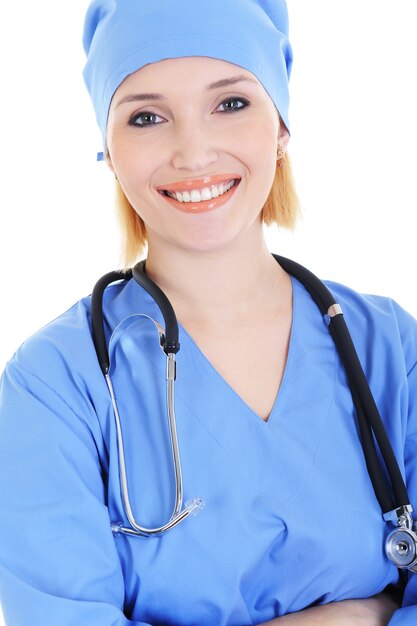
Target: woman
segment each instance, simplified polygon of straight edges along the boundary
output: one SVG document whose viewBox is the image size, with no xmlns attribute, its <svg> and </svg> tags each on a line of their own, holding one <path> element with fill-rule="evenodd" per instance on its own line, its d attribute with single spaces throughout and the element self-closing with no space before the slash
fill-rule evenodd
<svg viewBox="0 0 417 626">
<path fill-rule="evenodd" d="M 397 609 L 398 572 L 382 550 L 387 530 L 366 469 L 346 377 L 324 320 L 303 285 L 287 274 L 266 249 L 261 222 L 274 220 L 290 227 L 298 212 L 286 151 L 289 139 L 288 84 L 291 62 L 284 1 L 158 2 L 148 6 L 131 0 L 93 0 L 87 15 L 84 42 L 88 58 L 85 75 L 103 136 L 106 160 L 117 179 L 120 208 L 126 233 L 126 256 L 130 265 L 148 242 L 145 272 L 168 296 L 179 320 L 180 342 L 175 399 L 184 483 L 184 501 L 202 496 L 205 508 L 163 535 L 136 538 L 120 531 L 127 523 L 120 484 L 117 430 L 112 405 L 91 339 L 91 299 L 84 299 L 24 344 L 3 375 L 0 426 L 1 491 L 5 505 L 1 510 L 0 592 L 7 624 L 160 625 L 332 624 L 413 624 L 417 615 L 414 574 L 410 575 L 402 609 Z M 117 282 L 104 291 L 103 309 L 111 375 L 123 428 L 129 490 L 136 520 L 149 529 L 164 524 L 172 512 L 174 483 L 165 415 L 165 363 L 150 318 L 163 322 L 159 309 L 147 292 L 132 279 Z M 405 466 L 409 488 L 415 488 L 414 431 L 417 418 L 415 388 L 417 345 L 417 323 L 389 299 L 364 297 L 339 284 L 330 286 L 343 310 L 400 465 Z"/>
</svg>

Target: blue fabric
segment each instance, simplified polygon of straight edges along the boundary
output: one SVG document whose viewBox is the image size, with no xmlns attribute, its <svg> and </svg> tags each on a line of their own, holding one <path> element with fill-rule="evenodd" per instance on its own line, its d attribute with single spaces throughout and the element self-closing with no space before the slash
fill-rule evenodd
<svg viewBox="0 0 417 626">
<path fill-rule="evenodd" d="M 115 424 L 107 389 L 95 357 L 89 329 L 89 297 L 83 300 L 23 344 L 4 371 L 0 400 L 0 595 L 7 626 L 74 626 L 176 625 L 241 626 L 260 623 L 314 604 L 374 595 L 399 577 L 383 552 L 386 529 L 367 474 L 344 375 L 326 325 L 305 289 L 293 278 L 293 323 L 289 354 L 282 385 L 268 422 L 261 420 L 220 376 L 181 325 L 176 407 L 184 477 L 185 500 L 202 495 L 206 505 L 202 511 L 163 537 L 147 539 L 112 535 L 110 522 L 124 520 L 118 474 Z M 123 422 L 133 507 L 141 524 L 157 525 L 166 519 L 172 506 L 172 472 L 169 459 L 165 406 L 165 359 L 159 347 L 152 323 L 134 315 L 139 311 L 163 321 L 152 300 L 135 282 L 117 283 L 106 290 L 104 307 L 112 362 L 114 385 Z M 339 284 L 327 283 L 341 304 L 400 465 L 405 470 L 412 503 L 417 506 L 417 322 L 390 299 L 360 295 Z M 414 626 L 417 622 L 417 578 L 413 573 L 404 598 L 405 608 L 398 610 L 389 625 Z"/>
<path fill-rule="evenodd" d="M 286 2 L 282 0 L 178 0 L 154 0 L 148 3 L 141 0 L 92 0 L 86 15 L 83 38 L 87 61 L 84 71 L 84 78 L 90 94 L 105 144 L 108 113 L 112 97 L 117 88 L 127 76 L 147 64 L 164 59 L 191 56 L 205 56 L 224 60 L 245 68 L 256 76 L 272 99 L 286 126 L 289 131 L 288 107 L 289 103 L 288 83 L 292 64 L 292 52 L 288 37 L 288 18 Z"/>
</svg>

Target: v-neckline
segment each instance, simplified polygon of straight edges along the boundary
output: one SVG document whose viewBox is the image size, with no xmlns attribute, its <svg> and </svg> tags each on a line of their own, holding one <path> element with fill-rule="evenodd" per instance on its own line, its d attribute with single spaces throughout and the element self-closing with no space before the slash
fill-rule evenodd
<svg viewBox="0 0 417 626">
<path fill-rule="evenodd" d="M 291 367 L 295 332 L 295 328 L 298 324 L 298 308 L 297 304 L 298 300 L 296 292 L 296 280 L 290 275 L 292 291 L 292 309 L 290 333 L 287 356 L 286 357 L 282 378 L 273 404 L 271 410 L 267 419 L 262 418 L 259 414 L 255 412 L 222 375 L 202 350 L 190 334 L 179 321 L 178 324 L 180 331 L 180 335 L 186 336 L 190 345 L 196 350 L 216 378 L 235 396 L 245 409 L 245 412 L 249 413 L 258 421 L 262 423 L 266 426 L 272 422 L 275 414 L 281 404 L 281 399 Z"/>
</svg>

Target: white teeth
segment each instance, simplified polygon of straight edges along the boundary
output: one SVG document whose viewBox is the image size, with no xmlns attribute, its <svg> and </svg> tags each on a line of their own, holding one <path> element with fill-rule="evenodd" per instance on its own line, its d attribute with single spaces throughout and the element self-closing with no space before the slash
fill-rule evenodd
<svg viewBox="0 0 417 626">
<path fill-rule="evenodd" d="M 201 193 L 201 199 L 204 200 L 209 200 L 212 198 L 212 194 L 209 188 L 204 188 Z"/>
<path fill-rule="evenodd" d="M 180 202 L 191 202 L 195 203 L 219 197 L 228 191 L 234 186 L 236 181 L 233 180 L 226 184 L 213 185 L 199 190 L 193 190 L 190 192 L 186 191 L 180 192 L 172 192 L 168 191 L 166 192 L 168 196 Z"/>
<path fill-rule="evenodd" d="M 201 202 L 201 196 L 200 191 L 196 190 L 192 190 L 191 193 L 191 202 Z"/>
</svg>

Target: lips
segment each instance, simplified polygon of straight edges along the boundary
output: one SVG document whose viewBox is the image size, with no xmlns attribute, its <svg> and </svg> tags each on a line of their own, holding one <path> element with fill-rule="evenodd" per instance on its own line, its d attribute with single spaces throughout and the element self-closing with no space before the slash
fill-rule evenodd
<svg viewBox="0 0 417 626">
<path fill-rule="evenodd" d="M 223 176 L 209 177 L 186 181 L 174 184 L 181 189 L 177 191 L 173 191 L 174 185 L 169 185 L 169 191 L 164 187 L 159 187 L 158 194 L 173 207 L 184 213 L 195 214 L 210 212 L 221 207 L 229 201 L 235 193 L 241 182 L 241 177 L 236 177 L 236 174 L 230 174 L 230 179 Z M 209 199 L 203 199 L 204 195 L 200 194 L 199 190 L 202 183 L 207 188 L 211 183 L 211 189 L 215 189 L 214 180 L 220 181 L 217 185 L 224 190 L 216 197 L 212 197 Z M 223 181 L 227 182 L 228 180 L 237 182 L 226 187 L 226 192 L 223 187 Z M 189 183 L 188 188 L 184 186 L 184 182 Z M 193 199 L 196 195 L 196 200 Z"/>
<path fill-rule="evenodd" d="M 236 173 L 228 173 L 216 175 L 208 176 L 196 179 L 188 179 L 183 181 L 179 181 L 158 186 L 156 190 L 161 193 L 168 191 L 173 192 L 191 191 L 201 189 L 222 183 L 226 184 L 228 182 L 232 180 L 240 180 L 241 176 Z"/>
</svg>

